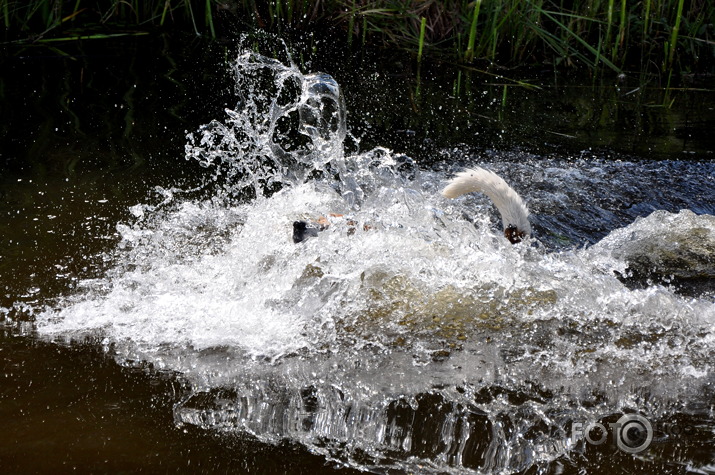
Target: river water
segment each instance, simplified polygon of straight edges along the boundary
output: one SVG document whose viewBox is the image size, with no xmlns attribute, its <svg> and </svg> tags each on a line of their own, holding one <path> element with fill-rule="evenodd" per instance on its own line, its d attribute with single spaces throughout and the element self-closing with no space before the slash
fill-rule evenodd
<svg viewBox="0 0 715 475">
<path fill-rule="evenodd" d="M 0 410 L 10 427 L 0 437 L 0 463 L 13 471 L 227 470 L 251 473 L 361 471 L 380 473 L 612 473 L 616 469 L 654 473 L 714 473 L 715 436 L 715 169 L 711 137 L 697 132 L 712 122 L 712 95 L 677 97 L 696 118 L 674 111 L 649 117 L 650 96 L 616 83 L 623 104 L 631 94 L 642 94 L 642 104 L 580 108 L 578 100 L 525 105 L 530 95 L 548 93 L 488 82 L 467 92 L 464 78 L 433 87 L 428 69 L 409 81 L 395 72 L 399 65 L 356 71 L 298 57 L 277 41 L 266 51 L 241 45 L 207 53 L 164 51 L 164 64 L 132 69 L 111 88 L 112 63 L 128 53 L 66 59 L 19 58 L 10 63 L 17 74 L 31 70 L 26 63 L 65 61 L 65 86 L 46 76 L 32 99 L 30 86 L 7 80 L 6 95 L 25 104 L 4 114 L 1 289 L 3 383 Z M 481 194 L 448 201 L 439 192 L 455 172 L 475 164 L 496 171 L 523 196 L 531 212 L 532 238 L 517 246 L 503 239 L 494 206 Z M 322 218 L 331 224 L 317 236 L 297 244 L 292 241 L 293 221 Z M 130 56 L 151 65 L 151 54 L 136 46 Z M 583 123 L 557 121 L 569 117 L 583 117 Z"/>
</svg>

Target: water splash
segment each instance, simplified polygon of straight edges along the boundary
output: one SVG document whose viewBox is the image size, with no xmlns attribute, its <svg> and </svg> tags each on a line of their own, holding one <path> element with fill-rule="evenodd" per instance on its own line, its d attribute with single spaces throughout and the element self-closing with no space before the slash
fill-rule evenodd
<svg viewBox="0 0 715 475">
<path fill-rule="evenodd" d="M 225 191 L 240 193 L 249 188 L 257 197 L 283 186 L 302 183 L 310 176 L 314 176 L 327 171 L 328 164 L 339 165 L 343 152 L 343 144 L 347 133 L 344 102 L 339 86 L 331 76 L 319 73 L 303 75 L 291 61 L 287 64 L 248 51 L 239 55 L 232 69 L 235 80 L 238 103 L 235 109 L 226 109 L 226 118 L 223 122 L 215 120 L 204 126 L 195 134 L 189 134 L 185 158 L 198 161 L 204 167 L 213 169 L 213 180 L 225 175 Z"/>
<path fill-rule="evenodd" d="M 511 246 L 492 223 L 493 209 L 481 196 L 450 202 L 437 194 L 447 177 L 443 172 L 418 168 L 411 160 L 385 148 L 345 155 L 345 110 L 339 86 L 328 74 L 302 74 L 294 64 L 244 51 L 233 64 L 238 102 L 222 121 L 215 120 L 189 136 L 185 156 L 204 165 L 213 196 L 205 200 L 183 200 L 167 195 L 167 207 L 136 207 L 137 222 L 117 226 L 122 239 L 111 258 L 116 263 L 104 278 L 82 282 L 81 291 L 36 312 L 36 332 L 54 340 L 95 337 L 124 364 L 137 360 L 183 375 L 194 389 L 175 409 L 176 422 L 214 430 L 248 432 L 269 443 L 287 439 L 346 464 L 371 471 L 508 472 L 540 467 L 585 449 L 584 439 L 571 437 L 573 423 L 603 420 L 624 411 L 639 411 L 654 419 L 684 408 L 706 417 L 712 398 L 715 306 L 707 294 L 685 297 L 661 283 L 632 286 L 623 281 L 650 242 L 648 268 L 668 276 L 680 262 L 655 258 L 671 252 L 676 230 L 701 240 L 705 268 L 713 254 L 712 218 L 659 212 L 616 231 L 598 245 L 585 249 L 554 246 L 546 237 L 584 222 L 538 222 L 545 244 Z M 536 216 L 545 216 L 573 185 L 585 181 L 587 167 L 605 169 L 598 161 L 552 166 L 527 162 L 518 166 L 497 160 L 492 164 L 524 193 Z M 292 221 L 323 216 L 331 225 L 317 237 L 296 245 L 290 239 Z M 551 184 L 561 179 L 563 191 L 526 185 L 538 181 L 537 173 L 552 174 Z M 583 186 L 592 201 L 608 200 L 608 189 Z"/>
</svg>

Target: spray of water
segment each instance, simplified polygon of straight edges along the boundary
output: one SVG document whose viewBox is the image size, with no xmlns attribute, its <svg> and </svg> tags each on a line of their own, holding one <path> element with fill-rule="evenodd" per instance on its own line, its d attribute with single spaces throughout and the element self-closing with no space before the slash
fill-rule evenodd
<svg viewBox="0 0 715 475">
<path fill-rule="evenodd" d="M 194 392 L 175 408 L 176 424 L 192 424 L 213 430 L 248 432 L 269 443 L 287 439 L 346 464 L 374 471 L 397 469 L 446 472 L 517 471 L 539 466 L 584 447 L 584 439 L 571 437 L 572 423 L 599 420 L 628 409 L 656 418 L 691 401 L 694 406 L 712 400 L 715 305 L 706 296 L 686 297 L 661 284 L 628 285 L 642 243 L 654 243 L 647 255 L 673 251 L 671 236 L 696 235 L 711 257 L 715 240 L 713 218 L 686 213 L 660 213 L 617 231 L 595 247 L 556 251 L 535 241 L 518 246 L 509 245 L 494 224 L 490 204 L 480 196 L 449 202 L 437 193 L 448 177 L 441 172 L 419 169 L 411 160 L 383 148 L 345 155 L 345 108 L 338 83 L 326 74 L 302 74 L 294 64 L 244 51 L 233 64 L 238 105 L 188 137 L 185 157 L 206 167 L 210 199 L 184 200 L 168 196 L 169 205 L 156 209 L 141 205 L 135 207 L 136 222 L 117 226 L 122 239 L 112 257 L 115 265 L 102 279 L 83 282 L 80 291 L 36 312 L 36 332 L 51 339 L 98 338 L 120 362 L 141 361 L 182 374 L 191 384 Z M 331 225 L 316 237 L 295 245 L 291 239 L 292 221 L 324 216 Z M 538 192 L 514 174 L 515 185 L 539 211 Z M 564 165 L 561 180 L 575 173 L 572 165 Z"/>
</svg>

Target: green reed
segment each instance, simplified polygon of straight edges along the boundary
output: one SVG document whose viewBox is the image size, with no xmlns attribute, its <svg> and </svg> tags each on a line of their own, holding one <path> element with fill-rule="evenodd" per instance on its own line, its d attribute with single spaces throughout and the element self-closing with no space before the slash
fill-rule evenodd
<svg viewBox="0 0 715 475">
<path fill-rule="evenodd" d="M 123 28 L 142 29 L 146 30 L 166 26 L 170 23 L 178 25 L 189 25 L 196 34 L 205 33 L 198 26 L 203 22 L 209 36 L 216 37 L 213 13 L 222 4 L 217 0 L 83 0 L 0 0 L 0 41 L 19 43 L 30 43 L 82 38 L 96 38 L 121 35 L 116 30 Z M 71 34 L 64 34 L 68 27 L 73 28 Z M 194 12 L 203 12 L 203 18 L 198 17 Z M 133 31 L 126 33 L 133 35 L 138 32 Z M 98 34 L 97 29 L 103 30 Z"/>
<path fill-rule="evenodd" d="M 476 0 L 474 3 L 474 9 L 472 15 L 469 32 L 469 36 L 466 50 L 464 58 L 466 62 L 471 62 L 474 57 L 474 49 L 476 40 L 477 22 L 482 1 L 483 0 Z"/>
<path fill-rule="evenodd" d="M 216 37 L 216 34 L 213 22 L 213 18 L 212 9 L 213 5 L 211 0 L 205 0 L 205 23 L 211 33 L 211 37 L 214 38 Z"/>
<path fill-rule="evenodd" d="M 426 26 L 427 19 L 423 17 L 420 22 L 420 31 L 418 49 L 417 60 L 419 64 L 422 60 L 422 56 L 424 44 L 424 38 Z"/>
<path fill-rule="evenodd" d="M 675 54 L 681 21 L 684 4 L 684 0 L 679 0 L 678 2 L 677 11 L 673 28 L 672 29 L 670 37 L 670 42 L 666 45 L 667 53 L 664 70 L 670 70 L 672 66 Z"/>
<path fill-rule="evenodd" d="M 604 68 L 617 72 L 623 69 L 645 68 L 656 74 L 658 65 L 665 65 L 667 70 L 684 67 L 712 69 L 715 64 L 711 21 L 715 16 L 713 2 L 691 2 L 688 8 L 683 0 L 645 0 L 638 2 L 623 0 L 578 0 L 571 2 L 552 0 L 504 0 L 496 2 L 446 0 L 439 2 L 431 0 L 335 0 L 347 12 L 364 16 L 373 42 L 412 48 L 420 36 L 416 30 L 418 23 L 410 19 L 419 15 L 428 18 L 429 29 L 422 41 L 430 47 L 431 54 L 446 56 L 452 51 L 467 64 L 483 60 L 509 66 L 531 61 L 536 64 L 546 62 L 559 67 L 584 67 L 595 72 Z M 681 31 L 688 24 L 687 35 Z"/>
<path fill-rule="evenodd" d="M 29 42 L 71 36 L 67 31 L 70 24 L 74 35 L 80 35 L 83 27 L 93 31 L 84 34 L 116 34 L 119 27 L 147 31 L 153 28 L 182 28 L 214 38 L 220 25 L 228 24 L 233 35 L 251 28 L 267 29 L 281 34 L 303 30 L 320 31 L 343 29 L 346 47 L 357 48 L 354 36 L 362 39 L 359 47 L 390 46 L 414 53 L 422 60 L 427 57 L 470 65 L 496 64 L 506 67 L 549 64 L 556 68 L 583 68 L 595 74 L 602 71 L 640 70 L 660 75 L 662 66 L 666 73 L 695 70 L 712 71 L 715 67 L 715 52 L 712 26 L 715 15 L 715 2 L 702 0 L 687 3 L 683 0 L 573 0 L 504 0 L 498 1 L 470 0 L 0 0 L 0 41 Z"/>
</svg>

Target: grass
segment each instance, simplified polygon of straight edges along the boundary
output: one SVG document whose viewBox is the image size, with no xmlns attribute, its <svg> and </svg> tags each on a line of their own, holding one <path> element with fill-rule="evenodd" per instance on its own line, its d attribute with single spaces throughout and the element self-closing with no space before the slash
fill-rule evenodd
<svg viewBox="0 0 715 475">
<path fill-rule="evenodd" d="M 471 62 L 474 58 L 474 51 L 476 40 L 476 34 L 478 21 L 479 11 L 481 6 L 482 0 L 476 0 L 474 3 L 474 7 L 470 24 L 469 35 L 467 46 L 464 57 L 466 62 Z"/>
<path fill-rule="evenodd" d="M 187 25 L 198 35 L 205 34 L 215 38 L 214 12 L 222 4 L 215 0 L 107 0 L 103 1 L 79 0 L 0 0 L 0 24 L 4 29 L 4 38 L 6 43 L 34 43 L 55 42 L 65 40 L 88 39 L 124 35 L 146 34 L 151 28 L 159 28 L 170 24 Z M 133 30 L 121 33 L 118 29 Z"/>
<path fill-rule="evenodd" d="M 322 31 L 327 27 L 345 31 L 345 48 L 361 47 L 380 46 L 396 47 L 415 54 L 419 61 L 424 57 L 461 62 L 466 65 L 499 65 L 505 67 L 529 65 L 548 65 L 556 69 L 583 68 L 593 73 L 630 71 L 671 76 L 675 73 L 712 72 L 715 67 L 715 3 L 711 0 L 573 0 L 503 0 L 499 1 L 467 0 L 0 0 L 0 30 L 6 42 L 34 43 L 95 35 L 119 34 L 116 30 L 122 28 L 130 30 L 127 34 L 159 28 L 182 28 L 203 36 L 234 35 L 247 28 L 260 28 L 281 34 L 303 30 Z"/>
<path fill-rule="evenodd" d="M 669 44 L 667 44 L 667 48 L 668 52 L 664 69 L 668 70 L 670 65 L 672 65 L 674 59 L 675 53 L 677 47 L 677 43 L 681 21 L 684 4 L 684 0 L 679 0 L 678 3 L 675 23 L 671 31 L 671 38 Z"/>
<path fill-rule="evenodd" d="M 418 51 L 417 56 L 417 60 L 419 64 L 422 60 L 422 56 L 424 44 L 424 40 L 426 27 L 426 23 L 427 19 L 423 17 L 421 20 Z"/>
<path fill-rule="evenodd" d="M 715 3 L 709 0 L 644 0 L 639 2 L 624 0 L 578 0 L 571 2 L 560 0 L 503 0 L 498 2 L 446 0 L 335 0 L 345 10 L 337 16 L 338 23 L 350 23 L 355 30 L 362 23 L 368 31 L 352 33 L 367 35 L 374 43 L 417 50 L 419 17 L 426 17 L 428 27 L 423 42 L 424 54 L 443 56 L 448 53 L 468 64 L 481 61 L 509 67 L 526 64 L 550 64 L 557 68 L 581 67 L 596 72 L 607 69 L 617 73 L 627 70 L 649 69 L 653 73 L 677 71 L 712 70 L 715 65 Z M 687 32 L 680 31 L 687 24 Z M 362 18 L 362 22 L 353 19 Z"/>
</svg>

